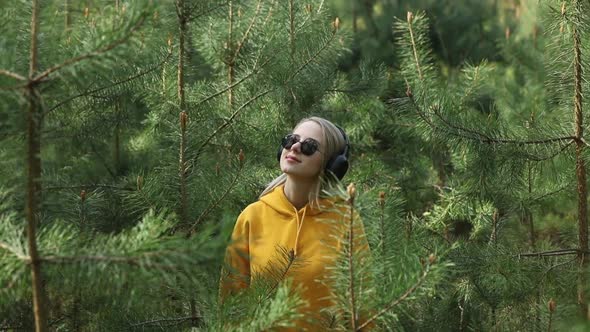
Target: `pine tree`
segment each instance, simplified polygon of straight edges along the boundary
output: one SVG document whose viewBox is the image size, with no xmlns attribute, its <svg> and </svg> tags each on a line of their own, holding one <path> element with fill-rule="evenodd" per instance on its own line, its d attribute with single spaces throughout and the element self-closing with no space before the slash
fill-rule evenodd
<svg viewBox="0 0 590 332">
<path fill-rule="evenodd" d="M 406 83 L 406 97 L 393 100 L 394 107 L 419 121 L 418 131 L 426 137 L 443 142 L 452 148 L 454 175 L 448 190 L 442 193 L 442 199 L 424 219 L 442 240 L 457 247 L 449 257 L 458 267 L 451 287 L 439 301 L 442 305 L 458 312 L 459 321 L 450 319 L 448 328 L 464 330 L 469 327 L 480 329 L 500 328 L 513 329 L 531 325 L 525 318 L 530 312 L 535 318 L 535 329 L 539 329 L 544 319 L 554 319 L 555 306 L 548 312 L 542 309 L 549 300 L 566 290 L 578 292 L 576 299 L 563 297 L 559 298 L 561 325 L 573 319 L 572 304 L 578 303 L 578 317 L 587 317 L 586 282 L 587 223 L 586 218 L 586 186 L 583 155 L 585 145 L 581 129 L 583 98 L 582 69 L 584 62 L 580 54 L 586 17 L 585 4 L 575 2 L 541 5 L 539 14 L 548 21 L 543 39 L 539 34 L 539 22 L 521 22 L 522 31 L 517 35 L 507 26 L 503 48 L 504 62 L 465 66 L 455 78 L 445 81 L 436 65 L 428 37 L 428 22 L 424 16 L 409 12 L 406 20 L 397 24 L 401 47 L 402 75 Z M 547 249 L 554 249 L 553 244 L 537 242 L 533 214 L 551 198 L 557 197 L 577 183 L 578 209 L 578 238 L 574 249 L 540 250 L 539 245 Z M 573 262 L 546 258 L 572 254 L 577 256 L 577 272 L 563 268 Z M 515 242 L 520 238 L 528 239 L 528 245 L 520 246 Z M 433 309 L 422 313 L 448 316 Z M 518 221 L 522 222 L 528 229 L 519 231 Z M 483 303 L 488 312 L 477 309 Z M 536 253 L 523 254 L 532 248 Z M 553 271 L 561 268 L 559 277 Z M 578 165 L 574 175 L 572 164 Z"/>
</svg>

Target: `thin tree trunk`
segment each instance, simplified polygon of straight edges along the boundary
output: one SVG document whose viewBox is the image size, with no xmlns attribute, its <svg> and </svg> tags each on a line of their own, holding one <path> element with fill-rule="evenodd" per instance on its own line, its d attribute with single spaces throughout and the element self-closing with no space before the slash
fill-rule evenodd
<svg viewBox="0 0 590 332">
<path fill-rule="evenodd" d="M 295 57 L 294 59 L 295 51 L 295 27 L 294 4 L 294 0 L 289 0 L 289 44 L 290 58 L 291 66 L 295 66 Z M 297 118 L 295 114 L 295 95 L 291 89 L 291 98 L 287 101 L 288 109 L 288 117 L 291 128 L 298 122 Z"/>
<path fill-rule="evenodd" d="M 115 174 L 119 176 L 121 168 L 120 157 L 120 128 L 121 106 L 121 102 L 119 98 L 115 104 L 116 120 L 114 132 L 115 139 L 114 144 L 114 162 Z"/>
<path fill-rule="evenodd" d="M 185 154 L 186 144 L 186 127 L 188 114 L 185 111 L 184 69 L 185 49 L 185 39 L 187 31 L 187 20 L 186 5 L 184 0 L 178 0 L 176 4 L 178 13 L 179 25 L 179 43 L 178 78 L 178 93 L 180 113 L 180 123 L 181 135 L 180 140 L 179 163 L 180 205 L 179 210 L 179 214 L 181 225 L 186 225 L 188 222 L 187 207 L 188 203 L 186 177 L 186 158 Z"/>
<path fill-rule="evenodd" d="M 47 327 L 47 315 L 44 303 L 45 295 L 42 282 L 41 266 L 41 262 L 39 258 L 36 239 L 36 228 L 38 224 L 41 185 L 40 181 L 41 177 L 41 149 L 40 130 L 42 118 L 41 116 L 39 94 L 38 88 L 33 84 L 29 84 L 26 91 L 29 103 L 27 118 L 27 140 L 28 144 L 27 159 L 27 198 L 26 207 L 27 233 L 32 279 L 33 306 L 36 331 L 45 331 Z M 31 32 L 29 80 L 32 80 L 37 70 L 38 47 L 37 42 L 39 26 L 39 5 L 38 0 L 33 0 L 32 5 Z"/>
<path fill-rule="evenodd" d="M 357 6 L 356 1 L 358 0 L 352 0 L 352 28 L 353 34 L 356 34 L 357 30 Z"/>
<path fill-rule="evenodd" d="M 532 212 L 526 206 L 523 212 L 522 219 L 523 223 L 529 227 L 529 242 L 532 252 L 536 252 L 536 237 L 535 233 L 534 222 Z M 537 288 L 535 298 L 535 320 L 534 331 L 539 331 L 541 327 L 541 313 L 540 309 L 541 303 L 541 297 L 542 293 L 541 288 Z M 530 198 L 532 192 L 532 185 L 533 181 L 532 176 L 532 167 L 530 163 L 527 163 L 528 177 L 527 175 L 528 185 L 528 193 Z"/>
<path fill-rule="evenodd" d="M 295 26 L 294 22 L 295 18 L 294 13 L 294 0 L 289 0 L 289 22 L 290 26 L 289 31 L 290 53 L 290 57 L 292 63 L 294 59 L 295 49 Z"/>
<path fill-rule="evenodd" d="M 70 0 L 65 0 L 64 3 L 65 22 L 65 30 L 69 30 L 70 29 L 71 21 L 71 15 L 70 4 Z"/>
<path fill-rule="evenodd" d="M 228 41 L 227 43 L 228 47 L 227 54 L 229 54 L 228 60 L 228 87 L 229 85 L 228 94 L 228 98 L 229 108 L 230 112 L 233 108 L 234 100 L 233 88 L 232 87 L 234 83 L 235 71 L 234 65 L 236 59 L 234 58 L 233 51 L 234 47 L 233 46 L 233 4 L 230 0 L 228 11 L 228 19 L 229 23 L 228 30 Z"/>
<path fill-rule="evenodd" d="M 180 114 L 180 126 L 181 132 L 179 152 L 179 171 L 180 193 L 180 209 L 179 213 L 181 220 L 181 225 L 188 225 L 188 212 L 187 214 L 188 204 L 187 182 L 186 175 L 186 157 L 185 153 L 187 144 L 186 129 L 186 125 L 188 121 L 188 116 L 186 112 L 182 111 Z"/>
<path fill-rule="evenodd" d="M 187 31 L 187 14 L 185 10 L 185 0 L 177 0 L 177 5 L 179 24 L 179 44 L 178 67 L 177 76 L 178 80 L 177 87 L 178 91 L 179 103 L 180 110 L 183 111 L 185 110 L 184 68 L 185 52 L 185 38 Z"/>
<path fill-rule="evenodd" d="M 587 208 L 587 192 L 585 163 L 582 155 L 584 147 L 584 143 L 582 142 L 583 134 L 582 90 L 581 39 L 577 28 L 574 24 L 573 28 L 574 48 L 574 73 L 575 83 L 574 106 L 575 115 L 576 157 L 576 168 L 578 199 L 578 229 L 579 243 L 578 260 L 579 264 L 577 300 L 582 317 L 590 320 L 585 288 L 587 285 L 587 278 L 588 258 L 586 253 L 588 252 L 588 231 Z M 579 1 L 575 1 L 575 6 L 580 7 Z"/>
<path fill-rule="evenodd" d="M 497 234 L 498 222 L 500 218 L 500 214 L 499 209 L 495 209 L 495 210 L 492 217 L 492 229 L 490 237 L 490 243 L 494 245 L 495 247 L 497 244 Z"/>
<path fill-rule="evenodd" d="M 534 223 L 532 213 L 527 207 L 524 212 L 524 216 L 525 221 L 529 228 L 529 239 L 530 245 L 532 250 L 535 251 L 536 247 L 536 239 Z M 529 197 L 532 193 L 532 181 L 533 183 L 532 174 L 532 167 L 529 162 L 528 167 L 528 189 Z"/>
<path fill-rule="evenodd" d="M 349 289 L 350 293 L 351 327 L 351 331 L 357 331 L 357 314 L 355 297 L 354 272 L 354 264 L 353 260 L 354 252 L 354 218 L 354 202 L 355 201 L 351 200 L 350 205 L 350 221 L 348 237 L 349 243 L 348 261 L 349 267 Z"/>
<path fill-rule="evenodd" d="M 450 162 L 449 154 L 446 146 L 441 145 L 433 152 L 432 157 L 432 161 L 433 165 L 437 172 L 438 177 L 437 184 L 438 188 L 442 191 L 442 189 L 446 186 L 447 180 L 446 164 Z"/>
</svg>

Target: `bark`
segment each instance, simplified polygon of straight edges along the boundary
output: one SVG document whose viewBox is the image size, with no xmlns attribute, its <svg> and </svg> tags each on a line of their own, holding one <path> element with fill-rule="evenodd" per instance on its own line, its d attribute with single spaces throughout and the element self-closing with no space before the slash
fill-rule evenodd
<svg viewBox="0 0 590 332">
<path fill-rule="evenodd" d="M 230 0 L 228 11 L 228 19 L 229 23 L 228 30 L 227 54 L 229 54 L 227 63 L 228 67 L 228 85 L 229 87 L 228 92 L 228 96 L 229 110 L 231 111 L 233 108 L 234 101 L 233 86 L 235 78 L 235 58 L 233 54 L 233 4 Z"/>
<path fill-rule="evenodd" d="M 289 31 L 290 53 L 291 62 L 293 62 L 294 58 L 295 48 L 295 30 L 294 19 L 295 21 L 294 12 L 294 0 L 289 0 L 289 22 L 290 26 Z"/>
<path fill-rule="evenodd" d="M 586 254 L 588 251 L 588 231 L 587 208 L 587 188 L 585 163 L 583 157 L 584 144 L 582 141 L 583 136 L 582 85 L 581 39 L 577 28 L 575 25 L 573 30 L 574 48 L 574 83 L 575 88 L 574 99 L 575 127 L 576 145 L 576 169 L 578 200 L 578 235 L 579 239 L 578 258 L 579 267 L 577 291 L 577 300 L 582 317 L 586 319 L 590 319 L 590 314 L 588 310 L 587 295 L 585 290 L 587 283 L 588 258 Z M 575 5 L 580 7 L 580 3 L 576 0 Z"/>
<path fill-rule="evenodd" d="M 71 23 L 71 15 L 70 4 L 70 0 L 65 0 L 64 3 L 65 22 L 65 29 L 68 30 L 69 30 Z"/>
<path fill-rule="evenodd" d="M 31 82 L 37 71 L 37 67 L 38 47 L 37 42 L 39 26 L 39 5 L 38 0 L 33 0 L 32 5 L 29 81 L 26 92 L 29 103 L 27 115 L 27 190 L 26 213 L 28 246 L 32 278 L 33 308 L 36 331 L 45 331 L 47 328 L 47 315 L 44 303 L 45 293 L 42 282 L 41 265 L 37 248 L 36 235 L 36 228 L 38 224 L 41 186 L 40 180 L 41 176 L 41 149 L 40 130 L 42 118 L 41 115 L 39 91 L 37 86 Z"/>
<path fill-rule="evenodd" d="M 187 178 L 186 165 L 187 165 L 185 152 L 187 139 L 186 134 L 186 126 L 188 117 L 186 112 L 180 112 L 180 126 L 181 132 L 179 152 L 179 171 L 180 193 L 180 209 L 179 214 L 181 219 L 181 223 L 184 227 L 188 222 L 188 207 Z"/>
<path fill-rule="evenodd" d="M 177 85 L 179 102 L 179 106 L 181 111 L 185 111 L 185 96 L 184 71 L 185 49 L 185 38 L 187 33 L 188 25 L 188 21 L 185 2 L 184 0 L 178 0 L 177 5 L 179 24 L 179 45 L 178 66 L 177 75 L 178 81 Z"/>
<path fill-rule="evenodd" d="M 351 327 L 351 331 L 357 331 L 357 314 L 355 297 L 354 270 L 354 261 L 353 263 L 354 247 L 354 209 L 353 200 L 350 203 L 350 220 L 348 237 L 349 243 L 348 261 L 349 267 L 349 287 L 350 297 Z"/>
<path fill-rule="evenodd" d="M 115 104 L 116 120 L 114 132 L 115 139 L 114 142 L 114 161 L 115 175 L 119 175 L 121 170 L 120 155 L 120 137 L 121 105 L 121 101 L 122 100 L 118 99 Z"/>
<path fill-rule="evenodd" d="M 178 68 L 177 72 L 178 76 L 178 93 L 180 113 L 180 126 L 181 132 L 179 152 L 179 168 L 180 200 L 179 215 L 181 220 L 181 224 L 185 226 L 188 221 L 187 209 L 188 207 L 188 200 L 186 172 L 186 158 L 185 154 L 186 146 L 186 127 L 188 114 L 185 111 L 184 61 L 185 57 L 185 42 L 188 26 L 188 14 L 186 11 L 186 5 L 184 0 L 178 0 L 176 4 L 179 22 L 179 51 Z"/>
<path fill-rule="evenodd" d="M 356 34 L 357 30 L 357 6 L 356 1 L 358 0 L 353 0 L 352 3 L 352 28 L 353 34 Z"/>
</svg>

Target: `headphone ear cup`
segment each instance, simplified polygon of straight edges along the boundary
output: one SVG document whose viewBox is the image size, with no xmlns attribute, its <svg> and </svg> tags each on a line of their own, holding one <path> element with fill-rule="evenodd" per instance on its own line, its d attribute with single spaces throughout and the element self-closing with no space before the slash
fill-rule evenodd
<svg viewBox="0 0 590 332">
<path fill-rule="evenodd" d="M 340 180 L 342 180 L 348 169 L 349 165 L 348 161 L 345 155 L 341 154 L 339 155 L 338 155 L 330 161 L 327 165 L 326 170 L 331 172 Z"/>
</svg>

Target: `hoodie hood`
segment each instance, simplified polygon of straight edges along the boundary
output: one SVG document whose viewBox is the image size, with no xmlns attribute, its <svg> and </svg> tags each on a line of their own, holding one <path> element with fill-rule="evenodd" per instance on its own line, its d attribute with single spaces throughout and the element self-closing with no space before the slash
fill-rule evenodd
<svg viewBox="0 0 590 332">
<path fill-rule="evenodd" d="M 279 213 L 285 216 L 293 216 L 298 212 L 297 210 L 287 198 L 284 192 L 284 184 L 282 184 L 273 189 L 274 190 L 265 195 L 260 198 L 260 202 L 261 201 Z M 302 211 L 307 208 L 308 204 L 301 209 L 299 211 Z"/>
<path fill-rule="evenodd" d="M 320 208 L 312 207 L 308 202 L 305 206 L 298 210 L 296 209 L 286 196 L 284 192 L 284 183 L 274 188 L 274 190 L 260 198 L 259 200 L 280 214 L 290 219 L 295 219 L 297 228 L 295 242 L 293 243 L 294 253 L 296 257 L 299 242 L 299 238 L 306 216 L 315 216 L 323 212 L 321 208 L 322 208 L 327 208 L 332 205 L 332 200 L 325 198 L 319 200 Z"/>
</svg>

